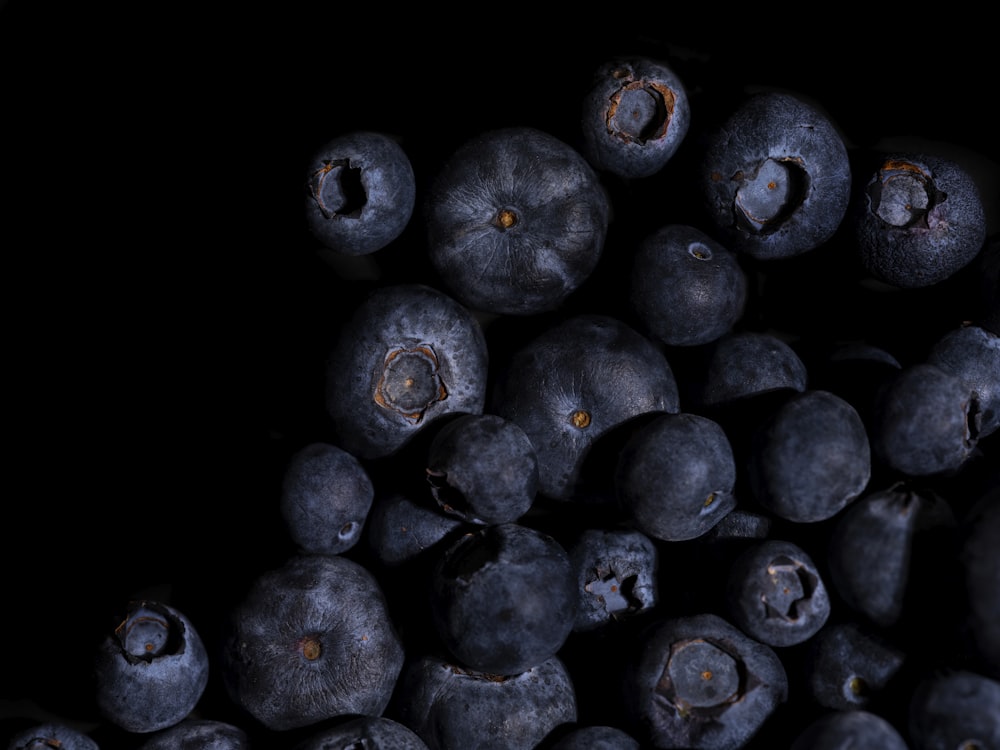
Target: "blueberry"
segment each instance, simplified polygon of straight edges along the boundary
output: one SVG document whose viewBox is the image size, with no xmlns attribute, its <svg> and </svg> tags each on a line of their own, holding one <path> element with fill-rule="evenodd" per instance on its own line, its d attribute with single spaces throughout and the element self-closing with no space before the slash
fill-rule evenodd
<svg viewBox="0 0 1000 750">
<path fill-rule="evenodd" d="M 294 745 L 293 750 L 427 750 L 428 746 L 413 730 L 399 722 L 384 716 L 369 716 L 353 717 L 329 727 L 319 729 Z"/>
<path fill-rule="evenodd" d="M 89 734 L 59 720 L 46 720 L 33 724 L 29 727 L 15 731 L 10 738 L 5 750 L 99 750 L 99 745 Z"/>
<path fill-rule="evenodd" d="M 688 225 L 672 224 L 659 228 L 640 242 L 632 262 L 630 289 L 632 306 L 650 336 L 670 346 L 696 346 L 714 341 L 733 328 L 744 312 L 748 293 L 747 276 L 734 253 L 697 228 Z"/>
<path fill-rule="evenodd" d="M 1000 485 L 994 484 L 991 489 L 983 493 L 963 520 L 960 555 L 963 576 L 968 604 L 967 625 L 976 653 L 982 657 L 983 669 L 996 679 L 1000 679 L 1000 544 Z"/>
<path fill-rule="evenodd" d="M 648 57 L 624 57 L 605 61 L 597 67 L 582 102 L 582 152 L 595 168 L 628 179 L 648 177 L 660 171 L 677 151 L 687 134 L 691 118 L 690 105 L 686 89 L 680 78 L 666 62 Z"/>
<path fill-rule="evenodd" d="M 554 743 L 546 746 L 548 750 L 640 750 L 640 743 L 629 734 L 619 727 L 604 725 L 587 725 L 585 726 L 574 726 L 557 738 Z"/>
<path fill-rule="evenodd" d="M 190 748 L 200 750 L 247 750 L 251 747 L 249 735 L 244 729 L 228 722 L 190 716 L 178 724 L 153 734 L 140 746 L 139 750 L 186 750 Z"/>
<path fill-rule="evenodd" d="M 712 342 L 701 388 L 696 397 L 700 405 L 715 409 L 762 394 L 784 391 L 804 391 L 808 383 L 807 367 L 792 346 L 774 333 L 741 330 L 725 334 Z"/>
<path fill-rule="evenodd" d="M 658 549 L 651 539 L 640 531 L 629 528 L 587 528 L 580 532 L 569 546 L 568 551 L 576 579 L 577 607 L 573 630 L 577 632 L 599 630 L 610 624 L 653 611 L 659 603 L 658 579 L 659 571 L 659 558 Z"/>
<path fill-rule="evenodd" d="M 376 496 L 369 514 L 365 532 L 368 544 L 380 565 L 393 568 L 439 552 L 438 546 L 448 544 L 456 534 L 466 527 L 465 521 L 458 516 L 444 513 L 436 506 L 432 507 L 399 493 Z"/>
<path fill-rule="evenodd" d="M 448 159 L 434 181 L 426 206 L 426 220 L 429 260 L 455 298 L 474 310 L 502 314 L 527 315 L 554 310 L 583 283 L 595 268 L 602 253 L 609 223 L 610 203 L 604 189 L 589 163 L 572 146 L 542 130 L 526 127 L 492 129 L 464 143 Z"/>
<path fill-rule="evenodd" d="M 726 580 L 726 600 L 731 621 L 751 637 L 772 647 L 785 647 L 799 644 L 811 639 L 827 621 L 831 611 L 831 603 L 824 580 L 810 555 L 796 543 L 782 539 L 767 539 L 755 543 L 734 560 Z"/>
<path fill-rule="evenodd" d="M 952 668 L 926 675 L 918 682 L 911 695 L 907 713 L 907 728 L 911 746 L 915 750 L 953 750 L 957 748 L 1000 748 L 1000 682 L 968 669 Z"/>
<path fill-rule="evenodd" d="M 403 663 L 404 651 L 379 583 L 366 567 L 343 556 L 299 554 L 254 578 L 244 597 L 229 614 L 222 653 L 224 683 L 231 701 L 269 730 L 281 731 L 309 726 L 328 719 L 354 714 L 380 715 L 387 706 Z"/>
<path fill-rule="evenodd" d="M 833 711 L 823 714 L 805 727 L 793 740 L 789 750 L 909 750 L 909 746 L 903 736 L 890 721 L 876 713 L 859 709 L 849 709 L 841 711 Z"/>
<path fill-rule="evenodd" d="M 521 426 L 536 449 L 539 471 L 539 492 L 553 499 L 566 500 L 583 495 L 594 487 L 584 469 L 593 448 L 603 437 L 636 418 L 654 413 L 679 411 L 679 396 L 676 379 L 664 354 L 653 342 L 616 317 L 583 313 L 555 322 L 517 350 L 504 364 L 494 392 L 495 412 Z"/>
<path fill-rule="evenodd" d="M 902 475 L 920 477 L 953 473 L 960 469 L 973 453 L 979 440 L 979 414 L 973 389 L 961 376 L 929 362 L 918 362 L 901 369 L 881 391 L 873 407 L 871 439 L 874 456 L 886 466 Z"/>
<path fill-rule="evenodd" d="M 137 733 L 153 732 L 175 725 L 190 715 L 205 692 L 209 676 L 209 657 L 203 640 L 187 616 L 175 608 L 160 601 L 136 600 L 129 603 L 124 617 L 113 631 L 105 635 L 98 647 L 95 662 L 95 693 L 99 710 L 104 718 L 128 732 Z"/>
<path fill-rule="evenodd" d="M 831 587 L 848 606 L 879 627 L 889 628 L 901 620 L 908 597 L 913 594 L 913 585 L 925 590 L 931 588 L 932 579 L 918 581 L 911 585 L 914 546 L 919 534 L 937 529 L 954 528 L 955 519 L 951 509 L 941 497 L 931 492 L 914 489 L 901 481 L 886 488 L 869 491 L 838 516 L 832 525 L 827 553 L 827 565 Z M 946 591 L 932 589 L 926 593 L 941 604 Z"/>
<path fill-rule="evenodd" d="M 828 391 L 810 389 L 794 393 L 770 413 L 756 429 L 756 438 L 750 454 L 747 475 L 754 497 L 763 508 L 783 519 L 798 523 L 811 523 L 831 518 L 859 496 L 867 487 L 872 471 L 871 451 L 865 426 L 856 409 L 843 399 Z"/>
<path fill-rule="evenodd" d="M 326 403 L 339 446 L 362 459 L 382 458 L 395 453 L 428 425 L 441 416 L 459 413 L 482 413 L 485 404 L 488 351 L 482 327 L 469 310 L 444 293 L 427 285 L 403 283 L 376 288 L 355 310 L 339 332 L 328 361 Z"/>
<path fill-rule="evenodd" d="M 296 452 L 289 461 L 284 473 L 279 501 L 279 509 L 292 539 L 301 552 L 323 554 L 339 554 L 352 548 L 361 537 L 363 527 L 374 498 L 374 488 L 367 470 L 354 455 L 332 444 L 317 442 L 307 445 Z"/>
<path fill-rule="evenodd" d="M 434 436 L 429 448 L 426 472 L 433 496 L 442 509 L 470 523 L 491 524 L 517 521 L 529 510 L 538 491 L 538 463 L 534 446 L 519 424 L 494 414 L 463 414 L 443 425 Z"/>
<path fill-rule="evenodd" d="M 620 453 L 615 478 L 617 499 L 635 526 L 649 536 L 662 541 L 681 541 L 697 538 L 708 531 L 736 506 L 735 490 L 737 469 L 733 451 L 728 436 L 719 424 L 704 416 L 680 412 L 660 414 L 636 429 Z"/>
<path fill-rule="evenodd" d="M 897 287 L 910 289 L 929 286 L 943 281 L 971 263 L 983 247 L 986 236 L 986 216 L 976 183 L 958 162 L 932 154 L 902 152 L 881 154 L 877 166 L 868 174 L 850 218 L 861 263 L 868 272 L 881 281 Z"/>
<path fill-rule="evenodd" d="M 845 217 L 851 198 L 852 176 L 847 148 L 836 126 L 821 108 L 802 96 L 790 92 L 764 91 L 755 93 L 739 104 L 718 130 L 707 135 L 700 171 L 701 183 L 708 219 L 727 247 L 758 260 L 789 258 L 817 248 L 832 238 Z"/>
<path fill-rule="evenodd" d="M 533 528 L 515 523 L 487 525 L 462 536 L 443 552 L 431 574 L 431 607 L 435 628 L 441 640 L 458 662 L 471 670 L 502 675 L 515 675 L 537 666 L 557 653 L 571 633 L 575 621 L 577 602 L 576 580 L 568 553 L 555 538 Z"/>
<path fill-rule="evenodd" d="M 976 399 L 978 434 L 980 439 L 991 434 L 1000 427 L 1000 335 L 979 326 L 970 324 L 951 329 L 937 339 L 931 346 L 926 361 L 958 376 L 972 389 Z"/>
<path fill-rule="evenodd" d="M 734 750 L 745 746 L 781 704 L 788 700 L 788 678 L 781 660 L 769 646 L 755 641 L 722 617 L 711 613 L 665 618 L 649 626 L 637 642 L 638 652 L 625 680 L 628 716 L 634 724 L 632 734 L 646 746 L 657 748 L 688 748 L 708 750 Z"/>
<path fill-rule="evenodd" d="M 577 721 L 577 704 L 574 684 L 564 664 L 556 655 L 519 674 L 503 676 L 471 670 L 441 657 L 428 654 L 409 659 L 401 677 L 400 685 L 388 715 L 410 728 L 433 750 L 450 750 L 454 748 L 476 748 L 480 750 L 535 750 L 546 737 L 558 728 Z"/>
<path fill-rule="evenodd" d="M 906 652 L 883 635 L 879 630 L 853 620 L 826 623 L 809 641 L 805 658 L 804 674 L 811 695 L 818 705 L 835 710 L 867 709 L 881 703 L 882 699 L 888 696 L 890 683 L 900 673 L 907 660 Z"/>
<path fill-rule="evenodd" d="M 384 248 L 402 234 L 413 214 L 416 198 L 416 180 L 410 160 L 398 141 L 385 133 L 368 131 L 355 131 L 340 135 L 325 143 L 312 155 L 307 166 L 305 211 L 307 227 L 325 247 L 346 255 L 367 255 Z"/>
</svg>

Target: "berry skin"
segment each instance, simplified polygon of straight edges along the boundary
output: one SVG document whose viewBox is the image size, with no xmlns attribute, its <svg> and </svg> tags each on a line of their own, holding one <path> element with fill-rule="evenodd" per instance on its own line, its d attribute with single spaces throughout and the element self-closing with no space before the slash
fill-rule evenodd
<svg viewBox="0 0 1000 750">
<path fill-rule="evenodd" d="M 222 654 L 226 689 L 232 701 L 269 730 L 282 731 L 309 726 L 325 720 L 352 714 L 380 715 L 387 705 L 404 660 L 403 644 L 389 615 L 387 601 L 377 580 L 364 566 L 345 557 L 325 555 L 295 555 L 279 567 L 262 573 L 252 582 L 242 601 L 230 613 Z"/>
<path fill-rule="evenodd" d="M 200 750 L 248 750 L 251 746 L 249 736 L 243 728 L 223 721 L 205 719 L 192 716 L 169 728 L 160 731 L 151 736 L 140 746 L 139 750 L 186 750 L 191 747 Z"/>
<path fill-rule="evenodd" d="M 1000 748 L 1000 682 L 971 670 L 957 668 L 930 673 L 922 678 L 912 692 L 907 713 L 907 728 L 912 750 L 953 750 L 957 748 Z"/>
<path fill-rule="evenodd" d="M 96 695 L 99 711 L 107 720 L 129 732 L 138 733 L 154 732 L 177 724 L 191 714 L 207 688 L 209 673 L 209 657 L 201 637 L 188 618 L 173 607 L 157 601 L 134 601 L 129 603 L 126 615 L 119 625 L 100 642 L 95 661 Z"/>
<path fill-rule="evenodd" d="M 774 647 L 792 646 L 810 640 L 830 617 L 831 604 L 824 581 L 811 557 L 798 545 L 787 540 L 767 539 L 754 544 L 733 561 L 726 584 L 726 598 L 732 622 L 754 639 Z"/>
<path fill-rule="evenodd" d="M 835 711 L 823 714 L 808 725 L 793 740 L 789 750 L 844 750 L 849 747 L 853 750 L 909 750 L 907 743 L 901 733 L 886 719 L 876 713 L 858 709 L 849 709 L 842 711 Z"/>
<path fill-rule="evenodd" d="M 367 470 L 356 457 L 344 450 L 328 443 L 312 443 L 299 450 L 290 460 L 284 474 L 279 501 L 279 509 L 292 539 L 302 553 L 339 554 L 352 548 L 361 537 L 363 527 L 374 498 L 374 489 Z"/>
<path fill-rule="evenodd" d="M 894 286 L 908 289 L 926 287 L 943 281 L 971 263 L 983 247 L 986 237 L 986 216 L 975 181 L 957 162 L 936 155 L 904 152 L 883 155 L 878 165 L 868 177 L 851 217 L 861 262 L 865 269 L 879 280 Z"/>
<path fill-rule="evenodd" d="M 428 750 L 428 745 L 414 732 L 403 724 L 383 716 L 358 716 L 311 734 L 294 746 L 294 750 Z"/>
<path fill-rule="evenodd" d="M 631 279 L 631 299 L 633 307 L 651 337 L 671 346 L 694 346 L 712 342 L 730 330 L 743 314 L 748 294 L 747 277 L 735 254 L 697 228 L 676 224 L 662 227 L 639 243 L 632 266 Z"/>
<path fill-rule="evenodd" d="M 731 445 L 723 428 L 711 419 L 695 414 L 675 413 L 658 415 L 636 429 L 620 453 L 615 478 L 615 485 L 618 501 L 636 527 L 652 538 L 664 541 L 682 541 L 697 538 L 708 531 L 736 506 L 735 488 L 737 469 Z"/>
<path fill-rule="evenodd" d="M 429 260 L 453 295 L 473 310 L 499 314 L 528 315 L 554 310 L 589 277 L 601 256 L 608 227 L 610 206 L 607 194 L 588 162 L 570 145 L 541 130 L 522 126 L 488 131 L 458 147 L 434 181 L 425 209 Z"/>
<path fill-rule="evenodd" d="M 664 61 L 643 57 L 633 57 L 606 61 L 597 68 L 582 104 L 582 152 L 595 168 L 628 179 L 649 177 L 662 169 L 684 141 L 691 120 L 690 105 L 685 87 L 675 72 Z"/>
<path fill-rule="evenodd" d="M 514 522 L 487 526 L 458 538 L 442 555 L 431 574 L 431 608 L 435 627 L 443 643 L 460 664 L 474 671 L 505 675 L 515 675 L 535 667 L 556 654 L 566 641 L 574 625 L 577 605 L 576 580 L 568 553 L 555 539 L 535 529 Z"/>
<path fill-rule="evenodd" d="M 771 647 L 756 641 L 718 615 L 708 613 L 664 619 L 650 625 L 640 638 L 638 654 L 625 679 L 629 717 L 636 724 L 632 734 L 650 748 L 689 748 L 695 750 L 736 750 L 745 746 L 777 708 L 788 699 L 788 679 L 783 664 Z"/>
<path fill-rule="evenodd" d="M 518 521 L 530 508 L 538 491 L 538 463 L 533 444 L 518 424 L 493 414 L 463 414 L 444 424 L 434 436 L 428 451 L 427 476 L 433 497 L 444 511 L 470 523 L 486 524 Z"/>
<path fill-rule="evenodd" d="M 696 400 L 703 406 L 720 409 L 730 404 L 764 394 L 789 390 L 800 392 L 806 389 L 808 378 L 807 368 L 799 356 L 790 345 L 776 335 L 753 331 L 740 331 L 725 334 L 712 342 L 702 386 Z"/>
<path fill-rule="evenodd" d="M 10 738 L 5 750 L 99 750 L 99 744 L 87 734 L 59 721 L 45 721 L 15 732 Z"/>
<path fill-rule="evenodd" d="M 974 417 L 979 439 L 989 436 L 1000 427 L 1000 335 L 977 325 L 964 325 L 947 332 L 934 342 L 928 354 L 926 361 L 958 376 L 969 385 L 976 397 Z"/>
<path fill-rule="evenodd" d="M 404 669 L 396 695 L 387 715 L 412 729 L 433 750 L 450 750 L 454 748 L 475 748 L 479 750 L 535 750 L 547 736 L 558 728 L 577 721 L 577 699 L 572 679 L 564 663 L 554 656 L 519 674 L 504 676 L 470 670 L 441 657 L 428 654 L 409 659 Z"/>
<path fill-rule="evenodd" d="M 307 227 L 324 246 L 344 255 L 367 255 L 382 249 L 402 234 L 413 214 L 416 198 L 416 179 L 408 156 L 396 140 L 381 132 L 357 131 L 341 135 L 327 142 L 314 153 L 307 168 L 305 211 Z"/>
<path fill-rule="evenodd" d="M 707 136 L 700 172 L 702 190 L 708 219 L 726 246 L 757 260 L 771 260 L 796 256 L 819 247 L 834 236 L 844 218 L 850 203 L 852 180 L 848 150 L 838 130 L 823 111 L 799 95 L 777 91 L 758 92 L 743 101 L 716 132 Z"/>
<path fill-rule="evenodd" d="M 423 284 L 399 284 L 377 288 L 360 305 L 339 332 L 327 365 L 326 404 L 339 446 L 364 460 L 391 456 L 438 417 L 458 413 L 482 413 L 485 401 L 488 352 L 485 337 L 480 324 L 467 309 L 443 292 Z"/>
<path fill-rule="evenodd" d="M 640 745 L 637 740 L 618 727 L 603 725 L 575 726 L 563 734 L 550 746 L 548 750 L 640 750 Z"/>
<path fill-rule="evenodd" d="M 748 479 L 755 498 L 767 510 L 783 519 L 799 523 L 810 523 L 831 518 L 859 496 L 867 486 L 872 470 L 871 451 L 865 426 L 858 412 L 845 400 L 828 391 L 810 389 L 792 395 L 770 413 L 758 427 L 748 466 Z"/>
<path fill-rule="evenodd" d="M 592 488 L 586 464 L 597 441 L 633 419 L 656 412 L 678 412 L 679 396 L 674 374 L 662 351 L 654 343 L 619 319 L 594 313 L 569 317 L 549 327 L 521 347 L 504 366 L 494 393 L 495 412 L 519 425 L 535 445 L 539 468 L 539 492 L 553 499 L 564 500 L 582 496 Z"/>
</svg>

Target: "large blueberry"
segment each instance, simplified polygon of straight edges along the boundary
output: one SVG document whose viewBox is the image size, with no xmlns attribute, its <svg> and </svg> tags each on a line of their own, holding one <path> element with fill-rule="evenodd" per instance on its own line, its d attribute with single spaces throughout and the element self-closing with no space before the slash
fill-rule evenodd
<svg viewBox="0 0 1000 750">
<path fill-rule="evenodd" d="M 556 654 L 566 641 L 574 626 L 578 596 L 575 576 L 568 553 L 555 538 L 533 528 L 515 523 L 504 523 L 486 526 L 458 538 L 441 556 L 431 575 L 431 607 L 435 628 L 442 641 L 458 662 L 475 671 L 513 676 L 535 667 Z"/>
<path fill-rule="evenodd" d="M 743 330 L 724 334 L 711 344 L 703 379 L 696 397 L 699 404 L 715 409 L 759 395 L 784 391 L 805 391 L 808 381 L 808 372 L 805 364 L 791 345 L 774 333 Z"/>
<path fill-rule="evenodd" d="M 950 329 L 933 343 L 927 357 L 928 362 L 957 375 L 970 386 L 976 398 L 975 408 L 978 412 L 978 433 L 980 438 L 990 435 L 1000 427 L 1000 335 L 980 326 L 970 324 Z"/>
<path fill-rule="evenodd" d="M 353 547 L 359 541 L 374 495 L 374 488 L 366 468 L 354 455 L 332 444 L 317 442 L 305 446 L 294 454 L 285 469 L 279 500 L 279 509 L 291 538 L 301 551 L 308 553 L 339 554 Z"/>
<path fill-rule="evenodd" d="M 640 750 L 640 744 L 636 739 L 619 727 L 604 725 L 585 725 L 573 727 L 557 738 L 547 750 Z"/>
<path fill-rule="evenodd" d="M 664 541 L 682 541 L 696 538 L 707 532 L 736 506 L 735 490 L 737 467 L 728 435 L 719 424 L 704 416 L 680 412 L 660 414 L 636 429 L 620 452 L 615 477 L 615 488 L 618 502 L 638 529 L 653 538 Z"/>
<path fill-rule="evenodd" d="M 649 335 L 671 346 L 694 346 L 714 341 L 730 330 L 743 314 L 748 294 L 748 280 L 736 254 L 697 228 L 688 225 L 672 224 L 657 229 L 639 243 L 632 261 L 631 278 L 631 303 Z"/>
<path fill-rule="evenodd" d="M 880 704 L 881 699 L 888 695 L 889 685 L 908 660 L 906 652 L 887 638 L 878 630 L 854 620 L 827 621 L 809 641 L 804 660 L 804 675 L 812 698 L 819 706 L 839 710 L 864 709 Z"/>
<path fill-rule="evenodd" d="M 673 69 L 662 60 L 639 56 L 611 59 L 597 66 L 582 104 L 582 152 L 595 168 L 628 179 L 648 177 L 661 170 L 679 148 L 688 131 L 691 118 L 690 104 L 685 86 Z"/>
<path fill-rule="evenodd" d="M 830 598 L 819 570 L 810 555 L 800 545 L 788 540 L 771 538 L 755 543 L 733 561 L 726 583 L 726 599 L 730 616 L 734 624 L 754 639 L 774 647 L 785 647 L 802 643 L 813 637 L 829 618 L 831 610 Z"/>
<path fill-rule="evenodd" d="M 625 681 L 628 718 L 634 725 L 633 734 L 651 748 L 685 748 L 705 750 L 736 750 L 745 746 L 780 705 L 788 700 L 788 678 L 782 662 L 771 647 L 754 640 L 726 620 L 711 613 L 666 618 L 650 625 L 640 637 L 634 664 L 630 664 Z"/>
<path fill-rule="evenodd" d="M 901 369 L 881 390 L 874 405 L 870 432 L 874 456 L 892 470 L 912 478 L 953 473 L 962 467 L 978 445 L 980 415 L 974 389 L 963 377 L 930 362 L 918 362 Z"/>
<path fill-rule="evenodd" d="M 339 253 L 350 255 L 366 255 L 380 250 L 402 234 L 413 214 L 416 197 L 416 180 L 409 157 L 397 140 L 385 133 L 368 131 L 356 131 L 337 136 L 325 143 L 312 155 L 307 166 L 305 211 L 307 227 L 323 245 Z"/>
<path fill-rule="evenodd" d="M 60 720 L 44 720 L 24 729 L 16 730 L 10 736 L 5 750 L 99 750 L 99 745 L 91 736 L 82 730 Z"/>
<path fill-rule="evenodd" d="M 443 510 L 471 523 L 489 524 L 517 521 L 530 509 L 538 490 L 538 463 L 534 445 L 519 425 L 496 414 L 463 414 L 443 425 L 434 436 L 428 451 L 426 472 L 432 495 Z"/>
<path fill-rule="evenodd" d="M 879 750 L 909 750 L 909 746 L 900 731 L 888 720 L 879 714 L 859 709 L 849 709 L 841 711 L 832 711 L 822 714 L 807 725 L 793 740 L 789 750 Z"/>
<path fill-rule="evenodd" d="M 958 162 L 932 154 L 903 152 L 882 154 L 878 164 L 867 176 L 850 218 L 861 263 L 867 271 L 880 280 L 900 288 L 926 287 L 943 281 L 971 263 L 983 247 L 986 236 L 986 216 L 976 183 Z"/>
<path fill-rule="evenodd" d="M 403 663 L 404 651 L 383 592 L 375 577 L 363 565 L 338 555 L 295 555 L 280 566 L 257 575 L 243 598 L 229 614 L 222 655 L 223 675 L 230 699 L 269 730 L 291 730 L 349 714 L 381 715 L 388 703 Z"/>
<path fill-rule="evenodd" d="M 339 445 L 362 459 L 381 458 L 394 453 L 431 422 L 446 414 L 482 412 L 485 403 L 488 351 L 482 327 L 470 311 L 446 294 L 427 285 L 405 283 L 381 287 L 370 293 L 340 329 L 327 364 L 326 404 Z"/>
<path fill-rule="evenodd" d="M 124 617 L 115 629 L 100 641 L 95 660 L 95 693 L 99 710 L 106 719 L 126 731 L 136 733 L 154 732 L 177 724 L 190 715 L 205 692 L 209 676 L 209 657 L 203 640 L 188 617 L 174 607 L 158 601 L 138 600 L 129 603 Z"/>
<path fill-rule="evenodd" d="M 140 746 L 139 750 L 248 750 L 251 746 L 249 735 L 243 728 L 226 721 L 210 719 L 192 715 L 179 723 L 152 735 Z"/>
<path fill-rule="evenodd" d="M 477 750 L 535 750 L 548 735 L 560 727 L 577 721 L 577 703 L 575 686 L 565 665 L 556 655 L 519 674 L 503 676 L 475 671 L 435 655 L 422 655 L 409 660 L 401 676 L 399 688 L 387 715 L 412 729 L 433 750 L 451 750 L 455 748 L 473 748 Z"/>
<path fill-rule="evenodd" d="M 929 596 L 943 603 L 946 590 L 929 590 L 934 581 L 926 580 L 911 584 L 915 542 L 919 534 L 938 528 L 954 527 L 955 520 L 950 508 L 942 498 L 928 491 L 919 491 L 900 481 L 886 488 L 870 491 L 856 501 L 836 518 L 832 526 L 827 551 L 827 565 L 831 587 L 849 607 L 865 616 L 868 621 L 884 628 L 896 624 L 902 616 L 909 597 L 921 589 Z"/>
<path fill-rule="evenodd" d="M 518 349 L 504 365 L 494 393 L 497 413 L 519 425 L 535 445 L 539 468 L 539 492 L 549 497 L 565 501 L 588 491 L 588 476 L 583 470 L 593 447 L 603 437 L 637 417 L 658 412 L 679 412 L 679 393 L 674 374 L 664 354 L 654 343 L 618 318 L 595 314 L 579 314 L 555 323 Z"/>
<path fill-rule="evenodd" d="M 917 684 L 911 695 L 908 707 L 906 726 L 913 750 L 952 750 L 956 748 L 1000 748 L 1000 682 L 970 669 L 950 668 L 925 675 Z"/>
<path fill-rule="evenodd" d="M 781 518 L 798 523 L 822 521 L 835 515 L 860 495 L 868 484 L 872 470 L 871 451 L 865 426 L 857 410 L 843 399 L 828 391 L 808 389 L 793 394 L 770 413 L 758 427 L 749 458 L 748 479 L 754 496 L 763 507 Z"/>
<path fill-rule="evenodd" d="M 834 236 L 844 218 L 850 202 L 852 182 L 851 167 L 847 147 L 830 117 L 818 106 L 800 95 L 778 91 L 757 92 L 738 105 L 718 130 L 707 135 L 700 175 L 707 216 L 727 246 L 760 261 L 791 257 L 815 249 Z"/>
<path fill-rule="evenodd" d="M 353 717 L 329 727 L 322 728 L 295 744 L 293 750 L 428 750 L 428 745 L 410 728 L 399 722 L 384 716 L 374 716 L 368 715 Z"/>
<path fill-rule="evenodd" d="M 474 309 L 494 313 L 524 315 L 548 311 L 557 307 L 590 276 L 602 254 L 609 221 L 610 202 L 590 163 L 570 145 L 544 131 L 528 127 L 512 127 L 488 131 L 458 147 L 436 177 L 425 207 L 429 259 L 455 298 Z"/>
<path fill-rule="evenodd" d="M 368 516 L 365 531 L 368 546 L 374 553 L 379 564 L 388 568 L 393 568 L 436 553 L 439 544 L 445 545 L 467 525 L 460 516 L 446 513 L 432 503 L 423 503 L 399 492 L 376 496 Z"/>
</svg>

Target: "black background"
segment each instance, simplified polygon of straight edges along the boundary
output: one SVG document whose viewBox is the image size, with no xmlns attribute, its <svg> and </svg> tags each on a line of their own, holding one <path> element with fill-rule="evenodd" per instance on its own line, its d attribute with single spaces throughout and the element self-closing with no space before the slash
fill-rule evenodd
<svg viewBox="0 0 1000 750">
<path fill-rule="evenodd" d="M 907 24 L 825 10 L 833 17 L 742 19 L 709 9 L 684 11 L 686 18 L 580 6 L 558 19 L 537 19 L 538 9 L 484 6 L 473 19 L 420 11 L 344 11 L 335 3 L 296 2 L 250 8 L 219 5 L 96 9 L 10 1 L 0 7 L 8 156 L 11 195 L 3 212 L 9 384 L 3 529 L 4 666 L 0 671 L 0 709 L 14 722 L 41 710 L 87 724 L 95 719 L 85 679 L 93 642 L 118 617 L 125 600 L 143 591 L 167 595 L 197 621 L 214 622 L 252 577 L 290 551 L 277 515 L 276 492 L 283 460 L 306 441 L 324 435 L 321 362 L 342 313 L 364 288 L 325 261 L 301 223 L 301 171 L 307 156 L 327 138 L 362 127 L 396 134 L 411 157 L 421 191 L 438 163 L 468 135 L 502 125 L 532 125 L 574 140 L 579 100 L 594 66 L 612 54 L 643 53 L 668 59 L 692 89 L 693 131 L 724 111 L 738 93 L 756 85 L 789 88 L 818 99 L 853 144 L 870 145 L 887 136 L 918 136 L 967 146 L 996 159 L 995 58 L 981 18 L 937 18 Z M 418 232 L 409 233 L 376 261 L 384 278 L 425 275 Z M 649 225 L 682 216 L 688 191 L 680 185 L 657 214 L 644 204 L 633 213 Z"/>
</svg>

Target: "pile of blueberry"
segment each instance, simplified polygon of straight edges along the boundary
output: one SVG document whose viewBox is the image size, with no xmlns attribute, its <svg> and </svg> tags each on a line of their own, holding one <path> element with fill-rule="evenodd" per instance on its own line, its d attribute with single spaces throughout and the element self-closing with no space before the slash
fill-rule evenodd
<svg viewBox="0 0 1000 750">
<path fill-rule="evenodd" d="M 439 124 L 408 128 L 407 119 L 331 121 L 302 136 L 301 162 L 289 166 L 287 232 L 298 284 L 279 298 L 300 313 L 269 384 L 284 390 L 261 456 L 259 496 L 242 517 L 188 538 L 218 548 L 168 586 L 149 578 L 84 626 L 88 672 L 73 716 L 38 714 L 11 722 L 7 749 L 354 748 L 554 750 L 999 749 L 1000 733 L 1000 174 L 992 156 L 959 142 L 876 130 L 857 133 L 807 87 L 722 84 L 710 61 L 682 45 L 636 43 L 628 50 L 594 53 L 543 109 L 536 94 L 463 122 L 456 96 L 425 94 Z M 230 527 L 240 544 L 217 540 Z"/>
</svg>

